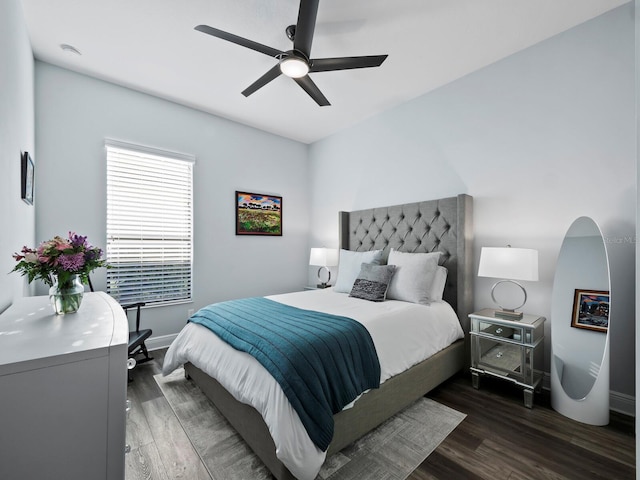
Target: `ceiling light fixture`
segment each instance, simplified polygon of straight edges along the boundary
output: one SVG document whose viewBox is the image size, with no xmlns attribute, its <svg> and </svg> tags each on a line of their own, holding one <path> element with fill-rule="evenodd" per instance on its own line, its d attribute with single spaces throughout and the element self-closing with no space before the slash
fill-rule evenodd
<svg viewBox="0 0 640 480">
<path fill-rule="evenodd" d="M 67 44 L 60 44 L 60 47 L 64 52 L 77 55 L 79 56 L 82 55 L 81 52 L 71 45 Z"/>
<path fill-rule="evenodd" d="M 308 74 L 309 70 L 309 66 L 306 60 L 296 55 L 290 55 L 281 59 L 279 63 L 280 69 L 283 74 L 291 78 L 299 78 L 303 77 Z"/>
</svg>

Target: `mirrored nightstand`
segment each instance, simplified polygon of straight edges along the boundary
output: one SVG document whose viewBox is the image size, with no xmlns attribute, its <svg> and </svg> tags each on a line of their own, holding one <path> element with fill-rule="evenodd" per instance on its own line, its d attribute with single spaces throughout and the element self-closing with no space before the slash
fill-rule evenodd
<svg viewBox="0 0 640 480">
<path fill-rule="evenodd" d="M 519 320 L 509 320 L 495 316 L 495 310 L 487 309 L 468 315 L 471 321 L 471 368 L 473 387 L 478 389 L 481 375 L 490 375 L 510 381 L 524 388 L 524 403 L 526 407 L 532 408 L 534 390 L 538 390 L 541 384 L 544 341 L 544 326 L 545 318 L 541 316 L 526 314 Z"/>
</svg>

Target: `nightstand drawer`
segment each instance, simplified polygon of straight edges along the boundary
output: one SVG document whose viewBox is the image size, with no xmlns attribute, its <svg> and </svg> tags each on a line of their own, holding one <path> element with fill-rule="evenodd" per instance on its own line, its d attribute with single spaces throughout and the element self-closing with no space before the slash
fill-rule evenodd
<svg viewBox="0 0 640 480">
<path fill-rule="evenodd" d="M 471 320 L 470 331 L 471 335 L 477 335 L 501 339 L 506 339 L 516 343 L 530 345 L 536 345 L 544 336 L 544 317 L 535 317 L 528 323 L 530 315 L 527 315 L 523 321 L 513 321 L 476 315 L 470 315 Z"/>
<path fill-rule="evenodd" d="M 527 383 L 531 383 L 533 379 L 533 370 L 532 366 L 533 362 L 533 349 L 510 343 L 496 341 L 483 337 L 475 337 L 472 341 L 472 348 L 474 351 L 474 359 L 471 364 L 475 368 L 514 378 L 521 382 Z"/>
<path fill-rule="evenodd" d="M 515 339 L 519 341 L 522 337 L 522 328 L 513 328 L 495 324 L 488 322 L 478 321 L 477 323 L 478 333 L 490 336 L 498 337 L 500 338 Z"/>
</svg>

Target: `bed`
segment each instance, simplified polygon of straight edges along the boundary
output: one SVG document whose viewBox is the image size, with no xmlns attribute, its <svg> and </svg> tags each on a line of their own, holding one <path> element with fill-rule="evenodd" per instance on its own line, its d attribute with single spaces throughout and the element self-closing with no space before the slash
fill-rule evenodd
<svg viewBox="0 0 640 480">
<path fill-rule="evenodd" d="M 326 457 L 337 452 L 380 424 L 468 365 L 468 350 L 467 346 L 468 318 L 472 304 L 472 197 L 465 195 L 450 198 L 356 211 L 339 213 L 340 247 L 351 252 L 382 250 L 385 256 L 391 251 L 416 253 L 441 252 L 440 264 L 449 270 L 443 296 L 446 307 L 453 308 L 464 333 L 463 337 L 402 372 L 391 376 L 379 388 L 370 390 L 347 408 L 334 415 L 334 436 L 326 451 Z M 228 380 L 214 377 L 204 372 L 209 368 L 186 356 L 177 359 L 169 349 L 168 358 L 173 357 L 165 367 L 165 373 L 176 367 L 176 362 L 184 360 L 185 374 L 195 382 L 228 420 L 278 480 L 290 480 L 309 476 L 309 472 L 300 473 L 299 467 L 282 455 L 282 446 L 276 455 L 276 444 L 262 414 L 250 404 L 239 401 L 237 391 L 233 396 L 223 385 Z M 315 291 L 296 294 L 283 295 L 278 301 L 301 302 L 301 306 L 312 305 L 314 300 L 324 302 L 332 293 Z"/>
</svg>

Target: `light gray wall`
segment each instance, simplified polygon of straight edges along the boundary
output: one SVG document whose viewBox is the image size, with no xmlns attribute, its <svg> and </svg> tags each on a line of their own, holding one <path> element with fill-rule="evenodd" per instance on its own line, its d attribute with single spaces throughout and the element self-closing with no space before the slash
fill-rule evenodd
<svg viewBox="0 0 640 480">
<path fill-rule="evenodd" d="M 607 238 L 612 271 L 611 364 L 611 389 L 633 397 L 634 393 L 634 252 L 636 176 L 634 105 L 634 30 L 632 5 L 626 5 L 392 110 L 310 146 L 312 190 L 312 245 L 337 246 L 337 212 L 467 193 L 473 196 L 476 264 L 481 246 L 511 246 L 537 248 L 540 254 L 540 282 L 525 282 L 530 298 L 524 310 L 546 316 L 549 321 L 567 322 L 571 319 L 550 317 L 551 290 L 557 257 L 564 235 L 574 219 L 585 214 L 598 222 Z M 494 279 L 475 279 L 475 308 L 491 306 L 490 291 Z M 545 371 L 549 372 L 550 322 L 547 327 Z"/>
<path fill-rule="evenodd" d="M 177 333 L 186 322 L 188 308 L 199 308 L 215 301 L 299 290 L 306 284 L 306 265 L 308 261 L 309 208 L 307 146 L 179 105 L 40 62 L 36 62 L 36 132 L 39 164 L 37 169 L 38 199 L 36 230 L 38 241 L 71 231 L 86 235 L 93 244 L 104 248 L 106 241 L 106 171 L 104 141 L 108 138 L 195 155 L 194 182 L 194 271 L 193 304 L 151 308 L 143 315 L 157 337 Z M 235 236 L 235 189 L 283 196 L 283 237 Z M 105 269 L 94 276 L 96 289 L 106 289 Z"/>
<path fill-rule="evenodd" d="M 32 246 L 34 241 L 35 209 L 21 200 L 20 179 L 20 160 L 22 152 L 29 151 L 37 165 L 37 156 L 34 151 L 34 90 L 33 76 L 34 62 L 20 0 L 1 0 L 0 5 L 0 165 L 2 172 L 0 179 L 0 224 L 2 228 L 0 235 L 0 312 L 7 308 L 15 299 L 29 293 L 28 285 L 18 273 L 7 274 L 16 264 L 10 255 L 26 245 Z"/>
</svg>

